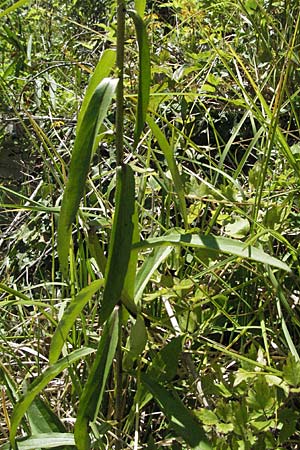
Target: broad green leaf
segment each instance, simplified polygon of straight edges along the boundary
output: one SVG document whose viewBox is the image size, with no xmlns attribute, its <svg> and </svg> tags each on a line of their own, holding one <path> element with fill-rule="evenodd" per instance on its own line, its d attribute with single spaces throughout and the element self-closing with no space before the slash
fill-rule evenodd
<svg viewBox="0 0 300 450">
<path fill-rule="evenodd" d="M 75 322 L 76 319 L 79 315 L 85 306 L 91 299 L 94 294 L 104 285 L 104 279 L 93 281 L 89 286 L 82 289 L 70 303 L 64 313 L 63 316 L 59 322 L 54 334 L 51 342 L 49 356 L 49 360 L 50 364 L 54 364 L 58 359 L 69 332 Z"/>
<path fill-rule="evenodd" d="M 96 89 L 99 84 L 104 78 L 108 77 L 115 63 L 116 59 L 116 51 L 111 49 L 106 49 L 103 53 L 91 77 L 84 97 L 80 111 L 78 115 L 77 124 L 77 130 L 80 130 L 81 123 L 89 103 Z"/>
<path fill-rule="evenodd" d="M 180 174 L 174 157 L 173 150 L 164 134 L 154 120 L 147 114 L 147 122 L 150 127 L 153 134 L 157 140 L 159 146 L 164 154 L 168 167 L 171 173 L 175 189 L 179 199 L 179 203 L 181 212 L 185 226 L 187 226 L 188 222 L 184 188 Z"/>
<path fill-rule="evenodd" d="M 196 419 L 187 408 L 186 408 L 178 397 L 174 397 L 168 390 L 158 383 L 156 379 L 151 377 L 147 374 L 143 373 L 141 376 L 141 381 L 150 392 L 158 403 L 169 420 L 172 427 L 177 434 L 185 440 L 192 449 L 203 450 L 211 450 L 212 448 L 207 439 L 203 429 Z"/>
<path fill-rule="evenodd" d="M 290 272 L 290 268 L 283 262 L 259 249 L 242 242 L 233 239 L 209 235 L 187 234 L 174 233 L 172 234 L 155 238 L 150 238 L 133 245 L 133 247 L 141 249 L 150 248 L 161 246 L 179 245 L 182 246 L 198 248 L 206 248 L 210 251 L 232 255 L 262 263 Z"/>
<path fill-rule="evenodd" d="M 134 133 L 134 146 L 137 147 L 139 139 L 143 130 L 146 118 L 149 101 L 151 76 L 150 59 L 150 53 L 146 26 L 141 16 L 134 11 L 130 10 L 128 12 L 134 21 L 139 50 L 139 78 L 138 95 L 137 114 Z M 143 8 L 143 5 L 138 5 L 140 10 Z M 140 1 L 135 3 L 141 3 Z"/>
<path fill-rule="evenodd" d="M 20 397 L 20 400 L 16 404 L 11 419 L 10 442 L 13 449 L 17 448 L 15 440 L 17 429 L 24 415 L 35 398 L 47 385 L 50 381 L 54 379 L 57 375 L 77 361 L 94 352 L 96 350 L 89 348 L 81 348 L 83 349 L 76 350 L 70 354 L 56 362 L 54 365 L 49 367 L 30 384 L 26 393 Z"/>
<path fill-rule="evenodd" d="M 29 422 L 32 435 L 38 435 L 42 433 L 54 433 L 52 432 L 64 433 L 67 431 L 57 415 L 56 415 L 48 405 L 48 404 L 43 401 L 40 396 L 36 396 L 27 411 L 27 417 Z"/>
<path fill-rule="evenodd" d="M 6 9 L 5 10 L 0 12 L 0 18 L 1 18 L 9 14 L 19 8 L 23 6 L 27 3 L 29 3 L 30 0 L 19 0 L 11 6 Z"/>
<path fill-rule="evenodd" d="M 129 310 L 136 313 L 136 308 L 133 302 L 125 296 L 121 297 L 129 264 L 131 252 L 133 234 L 134 230 L 133 218 L 135 210 L 135 184 L 133 171 L 129 165 L 124 165 L 117 168 L 116 203 L 115 213 L 113 223 L 107 264 L 106 267 L 105 286 L 103 296 L 102 306 L 100 312 L 100 322 L 103 324 L 108 318 L 112 312 L 115 306 L 121 299 Z"/>
<path fill-rule="evenodd" d="M 70 446 L 75 447 L 75 443 L 73 434 L 69 433 L 60 433 L 54 432 L 52 433 L 43 433 L 32 436 L 24 440 L 17 440 L 17 446 L 18 450 L 35 450 L 39 448 L 55 448 L 59 447 L 62 448 L 65 446 Z M 10 450 L 10 445 L 9 443 L 0 447 L 0 450 Z"/>
<path fill-rule="evenodd" d="M 146 2 L 146 0 L 135 0 L 135 10 L 140 17 L 143 18 L 145 10 Z"/>
<path fill-rule="evenodd" d="M 101 404 L 107 378 L 110 370 L 117 346 L 119 329 L 119 319 L 117 308 L 111 316 L 110 320 L 106 322 L 99 344 L 95 359 L 82 393 L 80 399 L 76 423 L 74 429 L 75 440 L 78 450 L 89 450 L 90 446 L 89 431 L 89 422 L 93 421 Z"/>
<path fill-rule="evenodd" d="M 61 269 L 67 279 L 68 267 L 68 258 L 71 235 L 71 228 L 76 216 L 82 196 L 84 192 L 86 180 L 89 168 L 91 156 L 94 144 L 100 125 L 104 119 L 116 88 L 117 81 L 105 77 L 98 86 L 92 96 L 82 119 L 81 124 L 77 132 L 70 165 L 69 176 L 63 196 L 59 218 L 58 231 L 58 252 Z"/>
<path fill-rule="evenodd" d="M 169 255 L 172 251 L 174 247 L 168 246 L 170 247 L 161 247 L 154 249 L 150 256 L 147 257 L 140 269 L 136 277 L 135 296 L 135 301 L 138 302 L 141 298 L 144 290 L 151 277 L 156 270 L 159 266 Z"/>
</svg>

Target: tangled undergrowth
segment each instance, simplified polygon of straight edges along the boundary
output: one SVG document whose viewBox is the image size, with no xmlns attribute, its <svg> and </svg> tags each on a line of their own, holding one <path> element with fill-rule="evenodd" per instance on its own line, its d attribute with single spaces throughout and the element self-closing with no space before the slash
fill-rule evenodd
<svg viewBox="0 0 300 450">
<path fill-rule="evenodd" d="M 1 386 L 0 449 L 8 449 L 16 434 L 19 449 L 75 446 L 80 449 L 232 449 L 297 449 L 299 445 L 299 394 L 300 378 L 299 345 L 299 176 L 300 172 L 299 113 L 299 32 L 300 10 L 297 0 L 250 0 L 228 1 L 189 0 L 125 2 L 124 83 L 120 156 L 120 94 L 115 80 L 120 76 L 120 31 L 117 21 L 117 2 L 102 2 L 97 10 L 91 2 L 74 1 L 64 6 L 55 1 L 39 0 L 0 12 L 1 37 L 0 225 L 1 282 L 0 287 L 0 382 Z"/>
</svg>

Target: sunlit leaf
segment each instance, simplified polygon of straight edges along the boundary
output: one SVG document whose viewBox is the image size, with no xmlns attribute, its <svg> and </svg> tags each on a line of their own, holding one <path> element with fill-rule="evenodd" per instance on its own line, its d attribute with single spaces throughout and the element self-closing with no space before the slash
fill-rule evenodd
<svg viewBox="0 0 300 450">
<path fill-rule="evenodd" d="M 206 248 L 211 251 L 232 255 L 243 258 L 270 265 L 289 272 L 290 268 L 283 262 L 259 249 L 252 246 L 248 246 L 243 242 L 227 238 L 210 235 L 186 234 L 175 233 L 155 238 L 150 238 L 136 244 L 132 247 L 141 249 L 158 247 L 161 246 L 179 245 L 188 247 L 201 248 Z"/>
<path fill-rule="evenodd" d="M 84 190 L 94 143 L 101 123 L 104 119 L 116 88 L 117 80 L 106 78 L 105 77 L 95 90 L 86 109 L 76 136 L 70 167 L 68 181 L 64 193 L 62 201 L 58 227 L 58 252 L 61 269 L 67 279 L 68 265 L 68 258 L 71 235 L 71 226 L 75 219 Z"/>
</svg>

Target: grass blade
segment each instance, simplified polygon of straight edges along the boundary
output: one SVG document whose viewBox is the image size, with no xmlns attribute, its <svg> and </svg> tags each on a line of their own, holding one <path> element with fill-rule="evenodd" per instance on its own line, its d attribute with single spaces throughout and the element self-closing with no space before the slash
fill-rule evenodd
<svg viewBox="0 0 300 450">
<path fill-rule="evenodd" d="M 175 233 L 165 236 L 150 238 L 133 245 L 134 248 L 144 249 L 147 248 L 153 248 L 159 246 L 181 245 L 188 247 L 203 248 L 218 253 L 222 253 L 236 256 L 265 264 L 290 272 L 288 265 L 274 257 L 270 256 L 262 250 L 233 239 L 209 235 L 186 234 Z"/>
<path fill-rule="evenodd" d="M 90 446 L 89 431 L 89 421 L 93 421 L 97 410 L 100 406 L 102 399 L 106 382 L 116 350 L 118 339 L 118 329 L 119 325 L 118 310 L 115 311 L 110 320 L 105 325 L 99 344 L 96 357 L 81 396 L 79 405 L 78 414 L 74 430 L 75 439 L 78 450 L 89 450 Z"/>
<path fill-rule="evenodd" d="M 171 423 L 172 428 L 176 431 L 176 433 L 180 436 L 190 445 L 192 449 L 203 450 L 208 450 L 212 449 L 206 438 L 205 433 L 201 426 L 186 407 L 182 403 L 179 398 L 173 397 L 170 392 L 161 385 L 155 379 L 144 373 L 145 374 L 141 374 L 141 381 L 160 405 Z"/>
<path fill-rule="evenodd" d="M 20 422 L 35 398 L 47 385 L 54 378 L 65 369 L 71 366 L 75 362 L 94 352 L 94 349 L 88 348 L 83 348 L 73 352 L 60 360 L 52 366 L 48 367 L 41 375 L 37 377 L 31 385 L 29 385 L 27 392 L 20 399 L 15 406 L 11 419 L 10 442 L 13 449 L 17 448 L 15 440 L 17 429 Z"/>
<path fill-rule="evenodd" d="M 183 219 L 185 226 L 188 224 L 187 215 L 185 196 L 184 188 L 180 174 L 174 157 L 173 150 L 164 134 L 154 120 L 148 115 L 147 118 L 147 122 L 149 125 L 153 134 L 157 140 L 158 144 L 165 156 L 168 167 L 171 173 L 174 184 L 175 190 L 178 196 L 180 209 Z"/>
<path fill-rule="evenodd" d="M 68 334 L 76 319 L 81 312 L 84 307 L 87 303 L 92 297 L 104 284 L 104 279 L 93 281 L 89 286 L 82 289 L 79 293 L 71 302 L 65 311 L 56 329 L 52 339 L 50 349 L 49 356 L 49 360 L 50 364 L 54 364 L 58 359 Z"/>
<path fill-rule="evenodd" d="M 21 7 L 30 1 L 31 0 L 19 0 L 11 6 L 4 10 L 5 11 L 0 12 L 0 18 L 1 18 L 9 14 L 17 9 Z"/>
<path fill-rule="evenodd" d="M 149 101 L 151 76 L 150 59 L 150 52 L 149 47 L 146 27 L 145 23 L 141 17 L 142 15 L 130 10 L 128 12 L 134 21 L 139 50 L 139 78 L 138 97 L 137 114 L 134 135 L 134 146 L 136 147 L 142 132 L 146 118 Z M 139 1 L 138 9 L 142 12 L 143 6 Z"/>
<path fill-rule="evenodd" d="M 141 298 L 144 290 L 148 282 L 155 271 L 159 266 L 169 255 L 172 251 L 174 247 L 168 246 L 170 247 L 160 247 L 155 249 L 151 254 L 144 262 L 139 271 L 136 277 L 135 296 L 135 301 L 138 302 Z"/>
<path fill-rule="evenodd" d="M 68 180 L 63 197 L 59 219 L 58 230 L 58 252 L 61 269 L 67 279 L 68 265 L 68 258 L 71 235 L 71 227 L 79 207 L 80 201 L 84 193 L 85 183 L 89 168 L 91 156 L 94 144 L 100 125 L 104 118 L 115 91 L 117 80 L 105 78 L 98 86 L 92 96 L 84 115 L 76 136 L 70 167 Z"/>
<path fill-rule="evenodd" d="M 116 304 L 121 300 L 121 296 L 125 281 L 130 259 L 133 235 L 134 229 L 133 218 L 135 210 L 135 184 L 133 171 L 129 165 L 124 165 L 117 169 L 116 206 L 115 215 L 112 228 L 111 240 L 106 270 L 105 285 L 102 306 L 100 313 L 100 320 L 103 324 L 112 312 Z M 123 297 L 125 306 L 135 310 L 135 305 L 128 304 L 125 297 Z"/>
</svg>

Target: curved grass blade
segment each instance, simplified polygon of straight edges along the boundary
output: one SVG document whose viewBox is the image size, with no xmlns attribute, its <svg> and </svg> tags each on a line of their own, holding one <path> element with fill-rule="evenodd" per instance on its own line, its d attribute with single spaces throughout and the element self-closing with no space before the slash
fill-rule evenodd
<svg viewBox="0 0 300 450">
<path fill-rule="evenodd" d="M 285 263 L 257 248 L 250 246 L 243 242 L 228 238 L 209 235 L 187 234 L 174 233 L 169 235 L 154 238 L 150 238 L 133 245 L 133 248 L 137 248 L 142 249 L 173 245 L 174 246 L 179 245 L 188 247 L 203 248 L 218 253 L 222 253 L 232 255 L 257 262 L 265 264 L 290 272 L 291 270 Z"/>
<path fill-rule="evenodd" d="M 212 450 L 211 446 L 206 438 L 204 430 L 191 413 L 182 403 L 179 398 L 173 397 L 170 392 L 158 383 L 156 379 L 151 377 L 147 374 L 143 373 L 141 376 L 141 381 L 159 404 L 170 421 L 172 427 L 178 435 L 182 437 L 189 445 L 192 449 L 203 450 Z"/>
<path fill-rule="evenodd" d="M 95 140 L 101 123 L 104 119 L 116 88 L 117 80 L 105 78 L 98 86 L 92 96 L 84 115 L 76 136 L 70 167 L 68 181 L 64 193 L 59 217 L 58 232 L 58 253 L 61 269 L 67 279 L 68 265 L 68 258 L 71 235 L 71 227 L 79 207 L 80 201 L 83 195 L 92 152 Z"/>
<path fill-rule="evenodd" d="M 155 271 L 159 266 L 169 255 L 173 250 L 173 246 L 167 247 L 160 247 L 155 249 L 147 258 L 142 265 L 138 272 L 136 277 L 135 294 L 135 302 L 138 303 L 142 296 L 144 290 L 148 282 Z"/>
<path fill-rule="evenodd" d="M 107 378 L 110 370 L 117 346 L 119 327 L 119 319 L 118 310 L 116 309 L 109 320 L 105 325 L 99 344 L 95 359 L 80 399 L 77 418 L 74 429 L 75 442 L 78 450 L 90 450 L 89 426 L 89 422 L 93 421 L 101 403 Z"/>
<path fill-rule="evenodd" d="M 43 433 L 32 436 L 24 440 L 17 440 L 17 446 L 18 450 L 35 450 L 41 448 L 55 448 L 60 447 L 61 450 L 65 446 L 71 446 L 75 448 L 75 444 L 74 437 L 72 433 L 64 433 L 54 432 L 52 433 Z M 8 443 L 0 447 L 1 450 L 10 450 L 10 444 Z"/>
<path fill-rule="evenodd" d="M 167 139 L 164 134 L 154 120 L 148 114 L 147 118 L 147 122 L 161 149 L 164 154 L 169 169 L 171 173 L 174 184 L 175 190 L 178 196 L 180 209 L 183 219 L 186 228 L 188 223 L 184 189 L 180 174 L 174 157 L 173 151 Z"/>
<path fill-rule="evenodd" d="M 82 289 L 79 293 L 70 303 L 64 313 L 56 329 L 52 339 L 50 349 L 49 356 L 49 360 L 50 364 L 54 364 L 58 359 L 68 334 L 76 319 L 81 312 L 84 307 L 87 303 L 92 297 L 104 284 L 104 279 L 93 281 L 89 286 Z"/>
<path fill-rule="evenodd" d="M 134 147 L 137 147 L 139 139 L 143 130 L 146 118 L 149 101 L 150 91 L 151 72 L 150 63 L 150 53 L 147 34 L 146 26 L 140 14 L 132 10 L 127 11 L 134 21 L 139 50 L 139 77 L 138 96 L 137 113 L 134 134 Z M 139 11 L 142 12 L 143 6 L 139 1 Z"/>
<path fill-rule="evenodd" d="M 100 313 L 100 323 L 104 323 L 108 318 L 112 312 L 116 304 L 122 299 L 126 307 L 136 312 L 136 308 L 133 302 L 129 302 L 127 296 L 121 296 L 129 264 L 131 252 L 134 227 L 133 220 L 135 209 L 135 184 L 133 171 L 129 165 L 124 165 L 117 168 L 116 203 L 115 215 L 112 228 L 110 248 L 106 268 L 105 286 L 103 296 L 102 307 Z"/>
<path fill-rule="evenodd" d="M 9 14 L 15 10 L 21 7 L 30 1 L 31 0 L 20 0 L 18 1 L 3 11 L 0 12 L 0 18 L 1 18 Z"/>
<path fill-rule="evenodd" d="M 20 400 L 16 403 L 11 419 L 10 442 L 12 447 L 16 450 L 17 446 L 15 440 L 17 429 L 28 408 L 36 397 L 47 385 L 50 381 L 54 379 L 57 375 L 77 361 L 94 352 L 96 350 L 89 348 L 85 348 L 76 350 L 67 356 L 61 359 L 55 364 L 49 367 L 29 385 L 27 392 L 21 396 Z"/>
<path fill-rule="evenodd" d="M 108 77 L 115 63 L 116 59 L 116 51 L 111 49 L 106 49 L 103 53 L 90 79 L 83 101 L 78 115 L 77 124 L 77 130 L 80 130 L 81 123 L 89 103 L 98 85 L 104 78 Z"/>
</svg>

